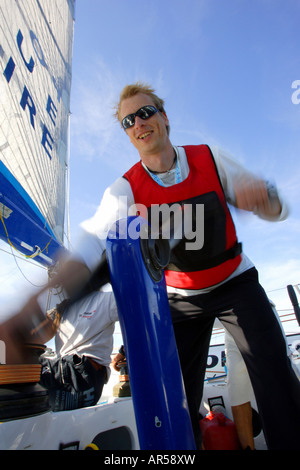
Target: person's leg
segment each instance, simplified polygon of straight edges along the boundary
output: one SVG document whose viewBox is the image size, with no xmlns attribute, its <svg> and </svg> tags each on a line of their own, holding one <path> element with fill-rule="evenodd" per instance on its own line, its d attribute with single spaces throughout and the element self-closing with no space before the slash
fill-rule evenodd
<svg viewBox="0 0 300 470">
<path fill-rule="evenodd" d="M 218 305 L 222 297 L 223 312 L 219 312 L 219 318 L 231 334 L 240 350 L 246 364 L 253 387 L 266 440 L 269 449 L 298 449 L 300 434 L 299 428 L 300 416 L 300 384 L 293 371 L 286 352 L 286 343 L 278 322 L 275 318 L 268 299 L 263 289 L 258 282 L 256 270 L 251 270 L 218 289 Z"/>
<path fill-rule="evenodd" d="M 96 405 L 102 393 L 102 390 L 106 380 L 106 368 L 96 368 L 97 362 L 93 361 L 93 365 L 88 357 L 74 355 L 70 362 L 71 382 L 72 386 L 78 395 L 78 408 Z"/>
<path fill-rule="evenodd" d="M 227 384 L 228 397 L 231 404 L 231 408 L 234 421 L 242 449 L 254 449 L 254 442 L 252 420 L 252 411 L 251 402 L 255 399 L 251 382 L 245 363 L 239 350 L 231 335 L 225 329 L 225 347 L 227 374 L 226 380 Z"/>
<path fill-rule="evenodd" d="M 233 418 L 236 428 L 240 444 L 243 450 L 248 449 L 254 450 L 255 448 L 253 433 L 252 418 L 252 409 L 250 401 L 243 404 L 237 405 L 231 407 Z"/>
<path fill-rule="evenodd" d="M 173 323 L 174 331 L 185 388 L 194 435 L 197 449 L 201 449 L 201 433 L 199 421 L 199 411 L 202 398 L 204 378 L 207 361 L 207 357 L 212 328 L 214 319 L 209 316 L 202 313 L 197 317 L 193 316 L 196 311 L 199 311 L 199 307 L 188 302 L 188 298 L 177 295 L 175 296 L 169 296 L 171 315 L 177 319 Z M 182 321 L 178 321 L 181 315 Z"/>
<path fill-rule="evenodd" d="M 65 396 L 64 387 L 62 382 L 61 365 L 61 360 L 57 358 L 53 359 L 42 356 L 41 355 L 40 360 L 42 366 L 41 373 L 40 383 L 48 392 L 49 405 L 53 411 L 63 411 L 65 408 L 65 402 L 64 398 Z"/>
</svg>

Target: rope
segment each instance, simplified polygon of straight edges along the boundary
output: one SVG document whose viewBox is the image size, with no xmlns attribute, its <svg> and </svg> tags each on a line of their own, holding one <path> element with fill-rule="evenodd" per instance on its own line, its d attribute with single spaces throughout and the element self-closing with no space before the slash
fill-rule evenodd
<svg viewBox="0 0 300 470">
<path fill-rule="evenodd" d="M 14 365 L 10 364 L 8 365 L 0 365 L 0 385 L 7 384 L 12 384 L 33 382 L 37 383 L 40 379 L 41 369 L 41 364 L 18 364 Z"/>
<path fill-rule="evenodd" d="M 42 251 L 36 244 L 36 251 L 31 255 L 25 255 L 16 248 L 10 240 L 8 232 L 2 215 L 2 211 L 0 209 L 0 219 L 3 225 L 7 240 L 10 246 L 22 256 L 28 259 L 33 259 L 37 256 L 45 251 L 48 247 L 52 240 L 52 236 L 49 241 L 46 245 Z"/>
</svg>

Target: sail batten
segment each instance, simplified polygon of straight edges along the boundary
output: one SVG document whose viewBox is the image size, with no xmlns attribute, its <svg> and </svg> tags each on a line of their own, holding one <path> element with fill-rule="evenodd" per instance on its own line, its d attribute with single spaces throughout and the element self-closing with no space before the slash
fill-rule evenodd
<svg viewBox="0 0 300 470">
<path fill-rule="evenodd" d="M 29 220 L 34 221 L 37 213 L 42 234 L 47 231 L 50 245 L 53 239 L 53 250 L 64 243 L 64 228 L 66 193 L 66 168 L 68 161 L 67 149 L 68 145 L 70 93 L 71 87 L 71 69 L 75 0 L 27 0 L 23 2 L 16 0 L 1 0 L 0 12 L 0 153 L 1 170 L 0 204 L 7 205 L 9 200 L 14 206 L 8 219 L 11 240 L 19 243 L 18 248 L 24 252 L 24 245 L 31 246 L 33 242 Z M 0 237 L 8 242 L 4 218 L 0 219 Z M 28 240 L 19 240 L 18 233 L 22 224 L 25 224 Z M 43 236 L 41 241 L 37 239 L 33 246 L 42 244 L 46 241 Z M 18 195 L 18 183 L 22 189 Z M 25 197 L 24 205 L 20 200 Z M 32 231 L 38 236 L 34 227 Z M 20 214 L 25 214 L 23 220 Z M 11 190 L 11 194 L 4 193 Z"/>
</svg>

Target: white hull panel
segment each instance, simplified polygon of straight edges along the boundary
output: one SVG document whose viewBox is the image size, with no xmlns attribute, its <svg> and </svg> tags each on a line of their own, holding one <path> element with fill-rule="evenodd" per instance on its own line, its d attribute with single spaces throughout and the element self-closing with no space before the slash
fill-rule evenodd
<svg viewBox="0 0 300 470">
<path fill-rule="evenodd" d="M 131 398 L 116 399 L 110 403 L 100 404 L 92 407 L 80 409 L 72 411 L 58 412 L 48 412 L 37 416 L 0 423 L 0 450 L 44 450 L 77 449 L 82 450 L 93 441 L 98 434 L 108 430 L 124 427 L 129 431 L 133 451 L 139 448 L 132 402 Z"/>
</svg>

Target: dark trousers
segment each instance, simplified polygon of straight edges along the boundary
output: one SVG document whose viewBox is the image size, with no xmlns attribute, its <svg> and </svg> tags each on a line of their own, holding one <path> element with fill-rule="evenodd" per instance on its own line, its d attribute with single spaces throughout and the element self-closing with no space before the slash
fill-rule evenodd
<svg viewBox="0 0 300 470">
<path fill-rule="evenodd" d="M 203 387 L 209 344 L 214 321 L 217 316 L 222 324 L 232 335 L 245 361 L 254 391 L 266 441 L 269 450 L 282 449 L 300 450 L 300 383 L 293 371 L 287 354 L 285 339 L 264 290 L 259 283 L 257 269 L 253 268 L 207 294 L 186 297 L 176 294 L 169 294 L 169 300 L 175 335 L 197 448 L 201 446 L 201 436 L 199 422 L 199 409 L 202 399 Z"/>
<path fill-rule="evenodd" d="M 60 358 L 52 359 L 41 356 L 40 360 L 42 367 L 40 384 L 48 390 L 49 398 L 49 403 L 52 411 L 59 411 L 70 410 L 94 405 L 99 401 L 106 378 L 106 373 L 105 368 L 102 370 L 96 370 L 95 368 L 85 356 L 72 355 Z"/>
</svg>

